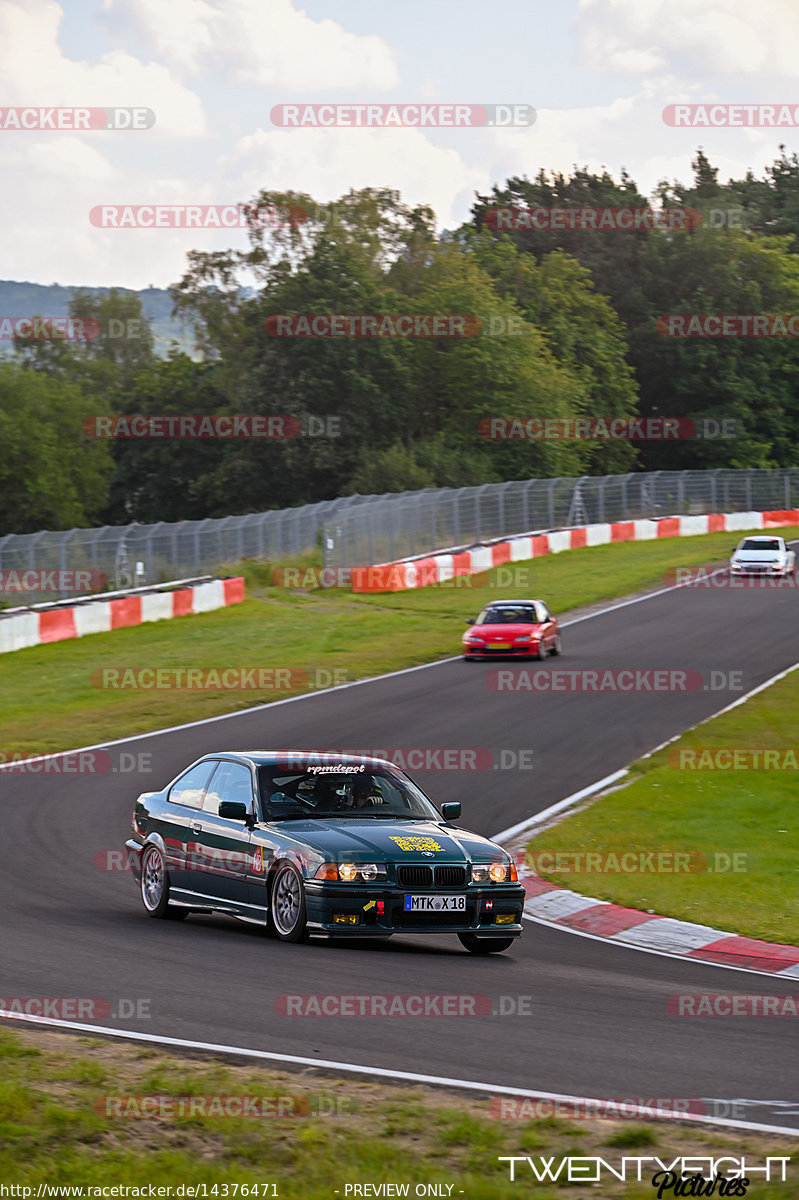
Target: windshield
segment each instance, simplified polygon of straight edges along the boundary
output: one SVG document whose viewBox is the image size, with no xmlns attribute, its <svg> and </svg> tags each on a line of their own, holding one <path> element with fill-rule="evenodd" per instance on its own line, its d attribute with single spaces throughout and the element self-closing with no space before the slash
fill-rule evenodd
<svg viewBox="0 0 799 1200">
<path fill-rule="evenodd" d="M 538 623 L 535 608 L 531 606 L 506 607 L 486 609 L 478 618 L 476 624 L 480 625 L 487 624 L 533 624 Z"/>
<path fill-rule="evenodd" d="M 259 767 L 259 783 L 264 820 L 271 821 L 304 818 L 353 817 L 375 819 L 442 820 L 441 816 L 421 790 L 406 777 L 389 770 L 368 770 L 363 766 L 335 765 L 313 766 L 301 771 L 289 771 L 280 765 Z"/>
<path fill-rule="evenodd" d="M 739 549 L 743 551 L 766 551 L 777 552 L 781 549 L 779 540 L 772 538 L 748 538 L 744 540 Z"/>
</svg>

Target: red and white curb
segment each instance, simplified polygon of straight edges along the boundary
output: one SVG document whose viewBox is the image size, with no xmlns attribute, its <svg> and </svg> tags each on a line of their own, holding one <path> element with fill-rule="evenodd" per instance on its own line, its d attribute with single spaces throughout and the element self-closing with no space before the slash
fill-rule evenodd
<svg viewBox="0 0 799 1200">
<path fill-rule="evenodd" d="M 524 908 L 525 915 L 624 945 L 732 967 L 738 967 L 784 976 L 799 977 L 799 948 L 732 935 L 710 927 L 647 913 L 581 895 L 527 873 L 520 861 L 517 868 L 527 896 Z"/>
<path fill-rule="evenodd" d="M 799 947 L 772 943 L 736 935 L 711 927 L 641 911 L 583 895 L 549 882 L 534 874 L 527 865 L 527 844 L 536 831 L 583 800 L 607 791 L 628 775 L 628 768 L 623 768 L 512 827 L 491 836 L 513 856 L 526 896 L 524 913 L 527 917 L 580 934 L 648 952 L 699 960 L 721 966 L 789 977 L 799 977 Z M 716 716 L 738 706 L 798 668 L 793 667 L 776 675 L 720 711 Z M 642 757 L 648 757 L 682 735 L 678 735 Z"/>
<path fill-rule="evenodd" d="M 799 509 L 790 509 L 668 517 L 609 523 L 602 523 L 545 533 L 517 537 L 464 551 L 360 568 L 353 571 L 352 591 L 357 592 L 399 591 L 449 582 L 458 577 L 482 573 L 493 568 L 578 548 L 624 542 L 695 536 L 718 532 L 734 532 L 799 525 Z"/>
<path fill-rule="evenodd" d="M 235 577 L 210 581 L 168 591 L 157 591 L 105 600 L 99 598 L 43 610 L 18 613 L 0 618 L 0 654 L 32 646 L 60 641 L 176 617 L 207 612 L 244 601 L 244 578 Z"/>
</svg>

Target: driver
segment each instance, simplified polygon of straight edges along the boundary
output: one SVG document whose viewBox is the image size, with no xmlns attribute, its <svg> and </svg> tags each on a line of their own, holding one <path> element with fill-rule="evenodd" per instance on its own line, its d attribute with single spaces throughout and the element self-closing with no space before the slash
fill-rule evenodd
<svg viewBox="0 0 799 1200">
<path fill-rule="evenodd" d="M 385 803 L 378 784 L 372 775 L 357 776 L 353 782 L 351 791 L 352 797 L 352 808 L 359 809 L 373 805 L 381 805 Z"/>
</svg>

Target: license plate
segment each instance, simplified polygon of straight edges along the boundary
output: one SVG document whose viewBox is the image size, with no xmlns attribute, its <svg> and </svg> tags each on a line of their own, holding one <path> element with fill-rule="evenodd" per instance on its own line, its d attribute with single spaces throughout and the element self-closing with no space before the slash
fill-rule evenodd
<svg viewBox="0 0 799 1200">
<path fill-rule="evenodd" d="M 511 650 L 511 643 L 500 642 L 496 642 L 491 644 L 491 648 L 497 650 Z"/>
<path fill-rule="evenodd" d="M 437 912 L 466 911 L 466 895 L 404 895 L 404 911 L 421 912 Z"/>
</svg>

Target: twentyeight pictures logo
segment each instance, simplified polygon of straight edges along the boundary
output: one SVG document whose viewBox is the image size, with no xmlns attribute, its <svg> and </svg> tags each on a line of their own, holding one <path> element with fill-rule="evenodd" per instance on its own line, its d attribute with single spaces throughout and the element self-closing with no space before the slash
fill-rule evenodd
<svg viewBox="0 0 799 1200">
<path fill-rule="evenodd" d="M 458 128 L 532 126 L 536 119 L 536 110 L 529 104 L 414 103 L 398 104 L 379 104 L 365 103 L 343 104 L 318 103 L 314 104 L 284 104 L 273 106 L 270 115 L 271 124 L 284 128 L 328 128 L 332 127 L 385 128 Z"/>
</svg>

